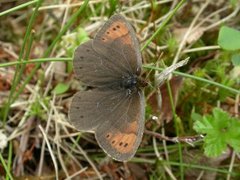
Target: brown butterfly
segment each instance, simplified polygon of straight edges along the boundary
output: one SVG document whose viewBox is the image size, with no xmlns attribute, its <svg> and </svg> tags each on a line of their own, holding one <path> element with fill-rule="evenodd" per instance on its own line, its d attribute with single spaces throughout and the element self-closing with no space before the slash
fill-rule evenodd
<svg viewBox="0 0 240 180">
<path fill-rule="evenodd" d="M 74 70 L 77 78 L 86 84 L 90 90 L 76 93 L 73 98 L 71 105 L 69 114 L 71 123 L 80 131 L 93 131 L 97 141 L 101 148 L 109 155 L 113 158 L 119 161 L 126 161 L 133 157 L 137 150 L 141 142 L 144 129 L 145 103 L 143 91 L 140 89 L 147 84 L 140 79 L 142 64 L 142 60 L 138 41 L 132 27 L 124 17 L 118 14 L 111 17 L 97 33 L 95 38 L 87 42 L 80 45 L 76 50 L 74 55 L 73 64 Z"/>
</svg>

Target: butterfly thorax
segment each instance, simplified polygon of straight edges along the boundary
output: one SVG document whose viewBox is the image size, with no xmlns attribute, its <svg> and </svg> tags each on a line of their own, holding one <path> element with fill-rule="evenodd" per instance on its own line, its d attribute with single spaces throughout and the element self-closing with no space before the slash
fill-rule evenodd
<svg viewBox="0 0 240 180">
<path fill-rule="evenodd" d="M 120 85 L 121 87 L 127 89 L 131 89 L 135 87 L 136 87 L 137 81 L 137 76 L 126 76 L 128 77 L 124 77 L 123 76 L 122 81 Z"/>
<path fill-rule="evenodd" d="M 130 75 L 126 77 L 123 77 L 121 84 L 120 83 L 121 88 L 128 89 L 133 89 L 137 88 L 144 87 L 146 86 L 146 82 L 140 77 L 139 77 L 136 75 Z"/>
</svg>

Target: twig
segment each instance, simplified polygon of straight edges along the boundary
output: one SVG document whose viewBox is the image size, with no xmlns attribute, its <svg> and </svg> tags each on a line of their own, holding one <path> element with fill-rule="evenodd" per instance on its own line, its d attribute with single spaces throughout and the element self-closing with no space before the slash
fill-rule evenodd
<svg viewBox="0 0 240 180">
<path fill-rule="evenodd" d="M 205 136 L 201 135 L 192 136 L 180 137 L 170 137 L 164 136 L 158 133 L 152 131 L 146 130 L 144 132 L 149 135 L 153 136 L 161 140 L 164 140 L 176 143 L 181 142 L 187 143 L 191 145 L 191 146 L 195 146 L 192 143 L 196 141 L 202 140 L 201 139 Z"/>
</svg>

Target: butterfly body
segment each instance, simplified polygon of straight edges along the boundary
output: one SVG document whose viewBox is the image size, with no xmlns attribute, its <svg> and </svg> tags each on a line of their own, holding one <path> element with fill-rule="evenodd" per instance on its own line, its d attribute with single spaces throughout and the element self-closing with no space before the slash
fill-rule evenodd
<svg viewBox="0 0 240 180">
<path fill-rule="evenodd" d="M 73 64 L 74 70 L 77 77 L 88 86 L 92 87 L 91 90 L 79 92 L 74 95 L 69 112 L 69 117 L 72 124 L 80 131 L 93 131 L 98 143 L 105 152 L 113 158 L 120 161 L 125 161 L 133 157 L 141 141 L 144 129 L 144 109 L 145 105 L 143 92 L 141 88 L 144 86 L 140 77 L 142 64 L 141 55 L 137 39 L 132 27 L 122 15 L 115 15 L 111 17 L 99 31 L 94 39 L 80 45 L 76 50 L 74 55 Z"/>
</svg>

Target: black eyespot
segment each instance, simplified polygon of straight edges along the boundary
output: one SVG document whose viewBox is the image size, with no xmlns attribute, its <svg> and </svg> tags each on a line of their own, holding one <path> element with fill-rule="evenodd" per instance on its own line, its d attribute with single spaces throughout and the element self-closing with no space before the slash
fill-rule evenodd
<svg viewBox="0 0 240 180">
<path fill-rule="evenodd" d="M 102 38 L 103 41 L 105 41 L 105 38 Z"/>
<path fill-rule="evenodd" d="M 120 28 L 120 26 L 118 25 L 115 27 Z"/>
<path fill-rule="evenodd" d="M 81 108 L 77 106 L 76 109 L 80 109 Z"/>
<path fill-rule="evenodd" d="M 109 138 L 111 136 L 108 134 L 107 133 L 106 138 Z"/>
<path fill-rule="evenodd" d="M 84 57 L 82 56 L 80 56 L 80 59 L 84 59 Z"/>
<path fill-rule="evenodd" d="M 123 142 L 121 142 L 120 141 L 119 146 L 122 146 L 123 144 Z"/>
<path fill-rule="evenodd" d="M 114 31 L 116 31 L 116 28 L 113 28 Z"/>
<path fill-rule="evenodd" d="M 124 147 L 127 147 L 128 145 L 128 143 L 126 143 L 125 142 Z"/>
<path fill-rule="evenodd" d="M 108 32 L 107 30 L 107 34 L 110 34 L 109 30 Z"/>
<path fill-rule="evenodd" d="M 79 69 L 82 69 L 82 67 L 79 67 Z"/>
<path fill-rule="evenodd" d="M 81 115 L 80 118 L 83 118 L 85 116 Z"/>
<path fill-rule="evenodd" d="M 90 52 L 90 49 L 86 49 L 87 52 Z"/>
<path fill-rule="evenodd" d="M 115 142 L 115 140 L 113 140 L 112 143 L 113 145 Z"/>
</svg>

